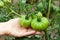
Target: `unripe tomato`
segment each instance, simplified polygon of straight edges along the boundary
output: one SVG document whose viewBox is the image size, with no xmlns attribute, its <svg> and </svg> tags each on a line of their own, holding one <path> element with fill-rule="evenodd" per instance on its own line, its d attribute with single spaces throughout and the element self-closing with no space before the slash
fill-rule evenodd
<svg viewBox="0 0 60 40">
<path fill-rule="evenodd" d="M 42 17 L 43 17 L 42 13 L 41 12 L 37 12 L 34 16 L 33 14 L 33 18 L 37 18 L 37 16 Z"/>
<path fill-rule="evenodd" d="M 20 25 L 24 27 L 30 27 L 32 19 L 33 18 L 27 18 L 29 19 L 24 18 L 27 16 L 22 16 L 20 19 Z"/>
<path fill-rule="evenodd" d="M 42 13 L 40 12 L 39 12 L 35 15 L 42 17 Z"/>
<path fill-rule="evenodd" d="M 11 3 L 11 0 L 2 0 L 6 3 Z"/>
<path fill-rule="evenodd" d="M 4 6 L 4 4 L 1 0 L 0 2 L 0 8 L 3 8 Z"/>
<path fill-rule="evenodd" d="M 40 30 L 38 31 L 43 30 L 44 30 L 48 27 L 49 23 L 48 19 L 44 17 L 42 17 L 40 21 L 41 22 L 37 21 L 37 18 L 33 19 L 31 23 L 31 27 L 36 30 Z"/>
<path fill-rule="evenodd" d="M 38 17 L 35 15 L 32 16 L 34 20 L 36 18 Z"/>
</svg>

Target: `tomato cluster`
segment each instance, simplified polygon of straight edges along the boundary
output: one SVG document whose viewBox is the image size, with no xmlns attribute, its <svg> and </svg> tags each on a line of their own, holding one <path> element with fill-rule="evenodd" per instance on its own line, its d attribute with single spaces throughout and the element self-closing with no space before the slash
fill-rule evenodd
<svg viewBox="0 0 60 40">
<path fill-rule="evenodd" d="M 48 27 L 49 23 L 49 21 L 45 16 L 44 18 L 41 12 L 37 12 L 33 14 L 32 15 L 32 16 L 28 14 L 29 15 L 22 15 L 20 18 L 20 25 L 24 27 L 30 27 L 30 25 L 33 29 L 38 30 L 44 30 Z M 2 1 L 0 0 L 0 8 L 4 7 L 4 2 L 6 4 L 10 4 L 11 2 L 11 0 L 4 0 Z M 11 13 L 15 13 L 17 16 L 18 14 L 12 10 Z M 31 9 L 28 5 L 29 10 L 28 11 L 32 10 Z M 40 3 L 39 5 L 41 5 Z M 38 5 L 38 7 L 39 7 L 39 6 Z"/>
<path fill-rule="evenodd" d="M 32 18 L 33 17 L 27 17 L 26 15 L 21 17 L 20 20 L 20 25 L 24 27 L 30 27 L 30 25 L 33 29 L 37 30 L 41 31 L 39 30 L 44 30 L 48 27 L 49 23 L 49 20 L 45 17 L 43 17 L 41 12 L 36 13 L 38 14 L 32 15 L 36 17 Z"/>
</svg>

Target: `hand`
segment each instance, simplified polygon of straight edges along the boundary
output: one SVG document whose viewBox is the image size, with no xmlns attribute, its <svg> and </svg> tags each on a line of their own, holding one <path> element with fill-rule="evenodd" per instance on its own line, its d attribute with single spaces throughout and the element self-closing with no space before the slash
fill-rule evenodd
<svg viewBox="0 0 60 40">
<path fill-rule="evenodd" d="M 17 18 L 9 20 L 6 24 L 8 25 L 7 29 L 8 27 L 7 33 L 10 35 L 20 37 L 32 34 L 36 33 L 35 32 L 35 31 L 29 28 L 29 29 L 21 27 L 19 22 L 20 18 Z"/>
<path fill-rule="evenodd" d="M 26 29 L 28 28 L 21 27 L 19 22 L 20 18 L 14 18 L 16 19 L 12 19 L 7 22 L 5 22 L 3 28 L 1 29 L 6 28 L 4 30 L 4 34 L 7 34 L 12 36 L 21 37 L 28 35 L 34 34 L 35 33 L 40 34 L 40 32 L 36 32 L 36 31 L 30 28 Z"/>
</svg>

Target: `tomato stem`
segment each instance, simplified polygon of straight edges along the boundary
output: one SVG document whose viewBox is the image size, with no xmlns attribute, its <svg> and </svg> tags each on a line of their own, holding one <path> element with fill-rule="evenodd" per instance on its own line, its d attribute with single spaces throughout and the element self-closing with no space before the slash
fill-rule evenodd
<svg viewBox="0 0 60 40">
<path fill-rule="evenodd" d="M 36 15 L 34 13 L 30 13 L 29 17 L 30 16 L 33 20 L 33 15 Z"/>
<path fill-rule="evenodd" d="M 29 15 L 27 14 L 25 18 L 26 19 L 28 20 L 29 19 Z"/>
<path fill-rule="evenodd" d="M 34 4 L 34 0 L 31 0 L 31 4 Z"/>
<path fill-rule="evenodd" d="M 13 4 L 13 2 L 15 0 L 11 0 Z"/>
<path fill-rule="evenodd" d="M 38 15 L 37 20 L 39 23 L 41 20 L 41 19 Z"/>
<path fill-rule="evenodd" d="M 7 10 L 6 15 L 8 15 L 9 14 L 11 6 L 11 4 L 9 4 L 5 3 L 6 7 L 6 12 Z"/>
<path fill-rule="evenodd" d="M 24 18 L 28 20 L 28 16 L 27 16 Z"/>
<path fill-rule="evenodd" d="M 10 12 L 7 16 L 7 18 L 10 14 L 14 13 L 12 14 L 15 14 L 20 17 L 22 16 L 20 15 L 14 11 L 12 9 L 12 12 Z"/>
<path fill-rule="evenodd" d="M 14 12 L 14 14 L 15 14 L 20 17 L 21 17 L 18 13 Z"/>
<path fill-rule="evenodd" d="M 1 13 L 1 9 L 3 8 L 0 8 L 0 15 Z"/>
<path fill-rule="evenodd" d="M 49 0 L 48 11 L 47 18 L 49 19 L 50 10 L 51 0 Z"/>
<path fill-rule="evenodd" d="M 48 40 L 49 40 L 48 31 L 46 30 L 44 30 L 45 34 L 45 39 Z"/>
</svg>

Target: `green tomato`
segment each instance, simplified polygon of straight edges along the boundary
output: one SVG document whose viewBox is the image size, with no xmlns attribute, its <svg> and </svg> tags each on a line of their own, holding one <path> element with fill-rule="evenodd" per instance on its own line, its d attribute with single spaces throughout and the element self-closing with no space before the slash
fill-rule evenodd
<svg viewBox="0 0 60 40">
<path fill-rule="evenodd" d="M 42 17 L 42 13 L 40 12 L 37 12 L 39 13 L 35 15 Z"/>
<path fill-rule="evenodd" d="M 42 13 L 40 12 L 36 13 L 34 16 L 33 14 L 33 19 L 36 18 L 38 17 L 36 16 L 43 17 Z"/>
<path fill-rule="evenodd" d="M 3 8 L 4 6 L 4 4 L 1 0 L 0 2 L 0 8 Z"/>
<path fill-rule="evenodd" d="M 20 19 L 20 25 L 24 27 L 30 27 L 32 19 L 33 18 L 27 18 L 29 19 L 24 18 L 27 16 L 22 16 Z"/>
<path fill-rule="evenodd" d="M 11 0 L 2 0 L 6 3 L 11 3 Z"/>
<path fill-rule="evenodd" d="M 35 15 L 32 16 L 34 20 L 36 18 L 38 17 Z"/>
<path fill-rule="evenodd" d="M 48 27 L 49 23 L 48 19 L 44 17 L 42 17 L 39 23 L 37 20 L 37 18 L 33 19 L 31 23 L 31 27 L 36 30 L 40 30 L 38 31 L 43 30 L 44 30 Z"/>
</svg>

